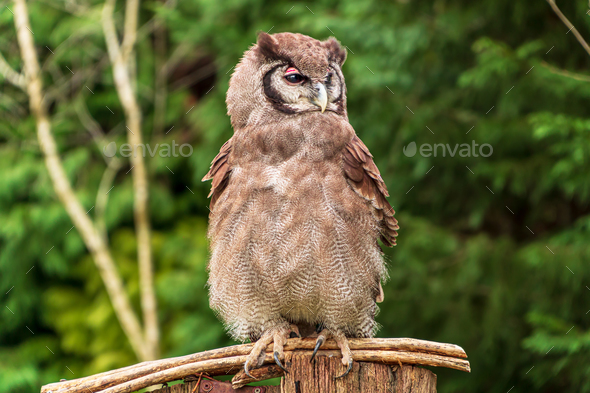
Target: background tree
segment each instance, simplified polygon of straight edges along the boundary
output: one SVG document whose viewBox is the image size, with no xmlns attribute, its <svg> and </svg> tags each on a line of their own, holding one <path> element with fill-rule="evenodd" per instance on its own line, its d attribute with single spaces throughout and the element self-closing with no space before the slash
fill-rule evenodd
<svg viewBox="0 0 590 393">
<path fill-rule="evenodd" d="M 577 30 L 570 29 L 546 2 L 399 2 L 357 1 L 300 3 L 254 0 L 224 3 L 207 0 L 139 2 L 134 61 L 124 61 L 141 117 L 141 137 L 151 145 L 191 143 L 195 152 L 189 157 L 145 157 L 151 230 L 150 234 L 161 330 L 161 356 L 173 356 L 231 344 L 209 307 L 205 286 L 207 254 L 206 229 L 208 185 L 199 182 L 222 143 L 232 135 L 224 101 L 231 70 L 245 49 L 255 41 L 257 31 L 295 31 L 323 39 L 333 34 L 350 50 L 343 70 L 347 79 L 350 122 L 370 148 L 390 190 L 401 228 L 396 249 L 386 250 L 391 276 L 377 320 L 383 325 L 380 336 L 407 336 L 460 344 L 471 357 L 472 375 L 438 369 L 440 392 L 590 391 L 590 267 L 590 161 L 590 121 L 587 114 L 589 57 L 574 34 L 590 38 L 585 2 L 560 4 L 561 11 Z M 86 245 L 59 198 L 44 160 L 43 145 L 37 142 L 37 118 L 25 91 L 27 70 L 19 48 L 14 3 L 6 3 L 0 14 L 0 72 L 3 76 L 0 98 L 0 299 L 0 377 L 5 391 L 34 393 L 43 383 L 90 374 L 136 362 L 138 357 L 126 335 Z M 28 3 L 31 33 L 39 63 L 45 103 L 64 172 L 84 212 L 90 218 L 108 246 L 134 313 L 142 315 L 138 250 L 145 250 L 138 235 L 133 164 L 118 155 L 109 160 L 102 152 L 109 142 L 124 143 L 128 140 L 129 109 L 119 95 L 113 57 L 105 42 L 105 2 L 46 0 Z M 491 144 L 494 153 L 490 157 L 404 156 L 402 148 L 410 144 Z M 110 2 L 118 45 L 128 48 L 127 22 L 133 5 Z"/>
</svg>

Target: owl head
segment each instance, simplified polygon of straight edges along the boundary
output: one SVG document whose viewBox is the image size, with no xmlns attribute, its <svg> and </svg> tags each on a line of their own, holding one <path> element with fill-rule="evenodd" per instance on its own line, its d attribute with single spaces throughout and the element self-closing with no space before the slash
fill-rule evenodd
<svg viewBox="0 0 590 393">
<path fill-rule="evenodd" d="M 246 52 L 231 77 L 226 101 L 234 130 L 245 127 L 284 120 L 286 116 L 299 116 L 315 112 L 336 114 L 346 118 L 346 92 L 345 83 L 341 68 L 346 58 L 346 52 L 336 39 L 332 38 L 322 41 L 301 34 L 281 33 L 272 35 L 260 33 L 256 44 Z"/>
</svg>

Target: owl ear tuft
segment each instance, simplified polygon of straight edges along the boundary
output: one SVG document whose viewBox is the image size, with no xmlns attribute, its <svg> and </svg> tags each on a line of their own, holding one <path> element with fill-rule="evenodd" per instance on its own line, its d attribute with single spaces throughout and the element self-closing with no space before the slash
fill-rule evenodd
<svg viewBox="0 0 590 393">
<path fill-rule="evenodd" d="M 342 46 L 334 37 L 330 37 L 330 38 L 323 42 L 324 46 L 329 52 L 329 60 L 338 63 L 341 67 L 346 60 L 347 54 L 346 50 Z"/>
<path fill-rule="evenodd" d="M 271 59 L 276 59 L 280 57 L 279 52 L 279 45 L 277 40 L 270 35 L 265 32 L 260 32 L 258 35 L 257 45 L 259 53 L 265 57 Z"/>
</svg>

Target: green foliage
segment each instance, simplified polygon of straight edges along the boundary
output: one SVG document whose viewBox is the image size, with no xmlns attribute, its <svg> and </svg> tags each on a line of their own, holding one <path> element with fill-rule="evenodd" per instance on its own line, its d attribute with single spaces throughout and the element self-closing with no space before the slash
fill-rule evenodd
<svg viewBox="0 0 590 393">
<path fill-rule="evenodd" d="M 491 392 L 561 391 L 590 392 L 590 243 L 590 123 L 587 107 L 590 91 L 588 83 L 558 70 L 584 75 L 590 64 L 587 54 L 544 2 L 438 2 L 321 1 L 310 4 L 259 0 L 234 1 L 189 0 L 174 2 L 142 2 L 136 66 L 138 95 L 144 118 L 143 134 L 147 144 L 188 143 L 195 149 L 191 157 L 148 157 L 150 201 L 163 356 L 175 356 L 231 344 L 208 304 L 206 284 L 207 245 L 206 236 L 208 185 L 200 182 L 216 152 L 232 133 L 224 101 L 232 68 L 260 31 L 294 31 L 323 39 L 334 34 L 349 50 L 344 72 L 347 79 L 350 121 L 372 152 L 388 186 L 401 228 L 397 248 L 385 250 L 391 273 L 378 319 L 383 337 L 405 336 L 456 343 L 470 354 L 472 374 L 438 369 L 440 392 L 486 391 Z M 55 195 L 40 152 L 26 94 L 0 78 L 0 297 L 0 377 L 3 392 L 37 392 L 42 384 L 104 371 L 137 362 L 117 320 L 97 271 L 81 239 Z M 101 151 L 108 142 L 125 143 L 124 115 L 113 84 L 100 22 L 102 3 L 94 0 L 84 3 L 47 0 L 28 4 L 53 128 L 66 171 L 85 209 L 93 207 L 106 164 Z M 104 216 L 110 246 L 135 309 L 140 310 L 130 166 L 126 161 L 115 177 Z M 491 157 L 405 156 L 401 148 L 409 144 L 492 144 Z M 22 68 L 11 12 L 0 12 L 0 51 L 15 70 Z M 164 121 L 158 120 L 156 72 L 166 61 L 170 69 Z M 590 37 L 585 3 L 563 4 L 562 10 L 584 36 Z M 115 19 L 121 33 L 124 4 L 119 0 Z M 98 128 L 104 130 L 105 140 L 91 138 Z M 165 44 L 156 46 L 158 33 Z M 96 207 L 88 213 L 96 219 Z"/>
</svg>

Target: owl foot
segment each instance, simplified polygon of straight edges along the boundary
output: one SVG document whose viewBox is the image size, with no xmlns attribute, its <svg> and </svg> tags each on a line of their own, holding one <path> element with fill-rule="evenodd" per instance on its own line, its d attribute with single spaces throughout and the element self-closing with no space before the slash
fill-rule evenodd
<svg viewBox="0 0 590 393">
<path fill-rule="evenodd" d="M 251 378 L 256 379 L 249 372 L 249 368 L 254 367 L 258 367 L 263 364 L 266 353 L 266 347 L 273 341 L 273 357 L 277 365 L 286 373 L 288 373 L 288 371 L 283 365 L 281 361 L 285 358 L 283 348 L 288 338 L 294 333 L 299 337 L 299 332 L 297 326 L 284 324 L 272 329 L 266 330 L 257 342 L 256 342 L 249 355 L 244 365 L 244 372 Z"/>
<path fill-rule="evenodd" d="M 345 335 L 338 331 L 334 333 L 327 329 L 323 329 L 319 334 L 316 340 L 316 344 L 311 359 L 310 357 L 310 362 L 312 362 L 316 355 L 319 349 L 327 339 L 331 337 L 335 340 L 341 351 L 342 355 L 342 361 L 343 365 L 347 367 L 347 370 L 341 375 L 334 378 L 337 379 L 342 378 L 349 374 L 352 369 L 353 364 L 353 360 L 352 353 L 349 347 L 348 341 Z"/>
</svg>

